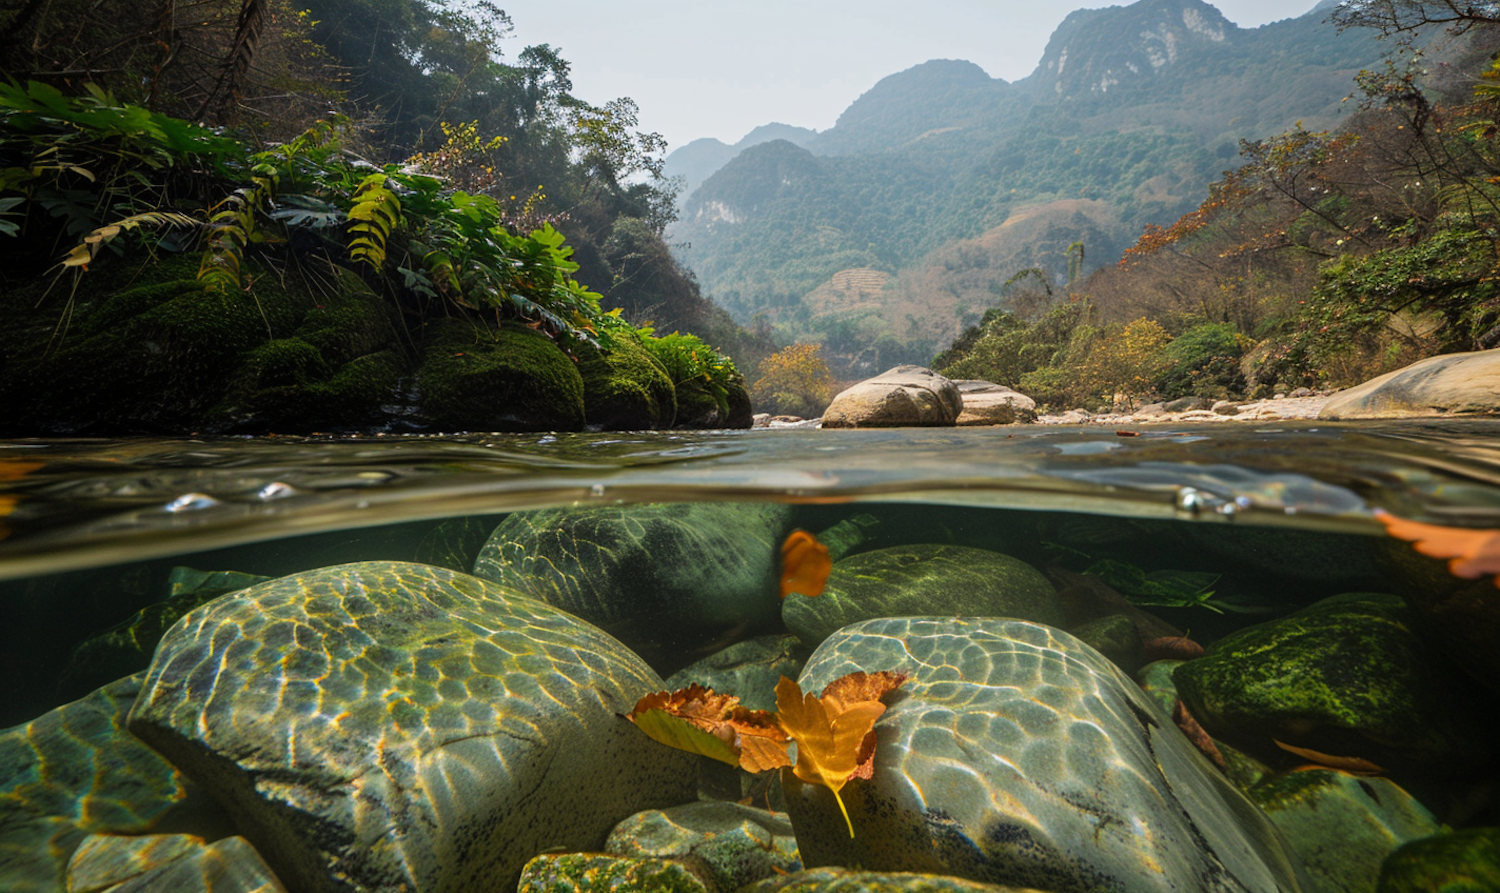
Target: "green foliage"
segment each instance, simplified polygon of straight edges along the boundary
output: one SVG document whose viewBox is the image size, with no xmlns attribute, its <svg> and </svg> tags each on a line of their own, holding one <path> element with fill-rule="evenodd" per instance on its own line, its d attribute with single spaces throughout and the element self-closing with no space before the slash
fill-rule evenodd
<svg viewBox="0 0 1500 893">
<path fill-rule="evenodd" d="M 678 332 L 656 337 L 648 326 L 638 331 L 648 352 L 659 362 L 677 389 L 692 385 L 703 388 L 713 399 L 723 417 L 728 417 L 730 413 L 729 399 L 732 389 L 739 387 L 742 379 L 732 360 L 718 352 L 695 335 Z M 619 319 L 616 315 L 606 319 Z"/>
<path fill-rule="evenodd" d="M 1218 579 L 1218 575 L 1209 573 L 1172 570 L 1147 572 L 1135 565 L 1117 560 L 1101 560 L 1088 567 L 1083 573 L 1098 576 L 1133 604 L 1145 606 L 1200 607 L 1222 613 L 1220 606 L 1210 600 L 1214 593 L 1210 588 Z"/>
<path fill-rule="evenodd" d="M 790 345 L 761 361 L 757 379 L 751 386 L 751 397 L 762 410 L 770 413 L 814 417 L 820 416 L 834 397 L 834 382 L 819 345 L 802 343 Z"/>
<path fill-rule="evenodd" d="M 1165 369 L 1155 381 L 1155 391 L 1161 398 L 1169 400 L 1187 396 L 1226 398 L 1233 394 L 1243 393 L 1245 384 L 1240 368 L 1240 359 L 1251 342 L 1230 323 L 1205 323 L 1191 327 L 1171 340 L 1162 351 Z"/>
</svg>

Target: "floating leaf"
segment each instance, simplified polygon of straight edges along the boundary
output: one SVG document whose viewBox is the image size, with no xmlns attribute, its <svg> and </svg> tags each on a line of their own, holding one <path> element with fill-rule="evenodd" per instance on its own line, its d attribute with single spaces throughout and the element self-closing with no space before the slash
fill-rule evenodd
<svg viewBox="0 0 1500 893">
<path fill-rule="evenodd" d="M 1386 528 L 1388 534 L 1395 538 L 1412 542 L 1419 553 L 1436 558 L 1449 559 L 1449 570 L 1455 576 L 1472 579 L 1491 574 L 1500 574 L 1500 530 L 1447 527 L 1402 519 L 1377 508 L 1373 514 Z M 1496 578 L 1496 585 L 1500 587 L 1500 578 Z"/>
<path fill-rule="evenodd" d="M 1281 749 L 1319 764 L 1315 768 L 1333 768 L 1353 775 L 1364 776 L 1375 776 L 1383 774 L 1385 770 L 1373 762 L 1362 758 L 1324 754 L 1320 752 L 1287 744 L 1279 740 L 1273 739 L 1273 743 Z"/>
</svg>

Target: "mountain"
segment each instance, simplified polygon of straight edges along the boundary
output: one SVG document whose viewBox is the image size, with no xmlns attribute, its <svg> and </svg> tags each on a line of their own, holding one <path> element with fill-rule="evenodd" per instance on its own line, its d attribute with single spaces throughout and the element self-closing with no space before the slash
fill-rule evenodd
<svg viewBox="0 0 1500 893">
<path fill-rule="evenodd" d="M 775 326 L 785 340 L 820 340 L 844 375 L 861 375 L 877 357 L 924 361 L 988 308 L 1004 303 L 1012 275 L 1035 267 L 1056 281 L 1066 276 L 1070 246 L 1082 241 L 1088 268 L 1113 263 L 1147 224 L 1167 225 L 1200 202 L 1210 181 L 1234 162 L 1240 140 L 1272 136 L 1300 123 L 1313 130 L 1336 125 L 1355 73 L 1379 60 L 1382 48 L 1367 33 L 1341 33 L 1323 21 L 1326 9 L 1252 29 L 1240 29 L 1204 0 L 1142 0 L 1129 6 L 1075 11 L 1055 30 L 1034 73 L 1015 83 L 993 78 L 971 62 L 937 59 L 884 78 L 849 106 L 830 130 L 730 147 L 734 154 L 686 197 L 672 239 L 707 291 L 742 322 L 758 315 Z M 859 288 L 857 298 L 841 304 L 834 277 L 853 270 L 885 274 L 880 288 Z M 698 141 L 675 152 L 668 162 L 702 176 L 712 159 Z"/>
<path fill-rule="evenodd" d="M 682 197 L 689 195 L 705 180 L 746 148 L 775 140 L 785 140 L 803 146 L 810 144 L 816 135 L 816 131 L 779 123 L 758 126 L 733 146 L 713 138 L 704 138 L 693 141 L 671 152 L 665 160 L 664 175 L 669 178 L 681 177 L 683 181 Z"/>
</svg>

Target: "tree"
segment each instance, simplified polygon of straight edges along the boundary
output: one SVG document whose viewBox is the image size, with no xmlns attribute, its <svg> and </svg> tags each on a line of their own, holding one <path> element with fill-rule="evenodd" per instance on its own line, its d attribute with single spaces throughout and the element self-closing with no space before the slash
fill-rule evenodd
<svg viewBox="0 0 1500 893">
<path fill-rule="evenodd" d="M 821 354 L 821 347 L 815 344 L 797 343 L 781 350 L 763 360 L 758 368 L 759 377 L 751 386 L 751 395 L 758 409 L 776 414 L 816 417 L 822 413 L 834 396 L 832 375 Z"/>
</svg>

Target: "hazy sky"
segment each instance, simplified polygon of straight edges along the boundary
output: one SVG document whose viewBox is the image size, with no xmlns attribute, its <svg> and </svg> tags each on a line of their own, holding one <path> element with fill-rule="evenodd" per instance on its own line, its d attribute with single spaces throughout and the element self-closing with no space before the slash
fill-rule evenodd
<svg viewBox="0 0 1500 893">
<path fill-rule="evenodd" d="M 702 136 L 734 143 L 758 125 L 774 121 L 821 130 L 829 128 L 846 107 L 881 78 L 933 58 L 962 59 L 976 63 L 992 76 L 1014 81 L 1032 73 L 1054 28 L 1074 9 L 1130 4 L 1097 0 L 725 0 L 584 0 L 502 3 L 515 24 L 501 51 L 511 61 L 527 45 L 549 42 L 571 63 L 575 95 L 596 105 L 627 95 L 640 105 L 642 129 L 660 131 L 673 149 Z M 1211 0 L 1231 21 L 1248 28 L 1307 13 L 1318 0 Z"/>
</svg>

